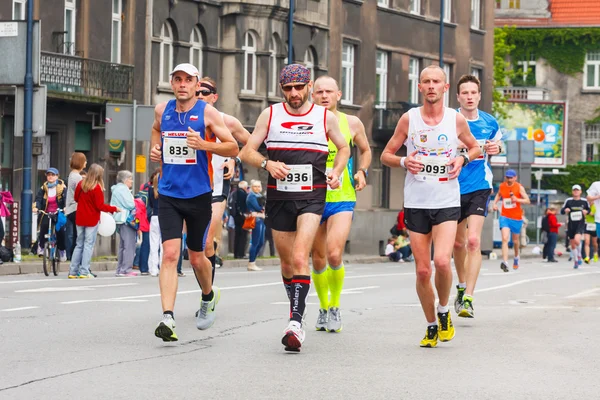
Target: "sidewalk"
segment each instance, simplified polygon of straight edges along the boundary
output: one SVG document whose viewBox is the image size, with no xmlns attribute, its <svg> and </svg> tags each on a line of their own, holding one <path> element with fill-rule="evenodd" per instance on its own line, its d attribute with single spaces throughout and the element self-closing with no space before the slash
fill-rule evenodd
<svg viewBox="0 0 600 400">
<path fill-rule="evenodd" d="M 30 261 L 18 263 L 5 263 L 0 266 L 0 276 L 11 275 L 30 274 L 43 273 L 42 260 L 37 261 Z M 389 262 L 388 258 L 384 257 L 369 255 L 344 255 L 344 263 L 353 263 L 368 264 L 385 262 Z M 91 271 L 113 271 L 116 269 L 117 261 L 100 261 L 91 263 Z M 224 260 L 224 264 L 222 268 L 246 268 L 248 264 L 248 260 L 239 260 Z M 256 264 L 259 266 L 277 266 L 281 263 L 278 258 L 267 258 L 265 259 L 257 259 Z M 68 273 L 69 266 L 69 262 L 64 262 L 59 264 L 61 273 Z M 189 262 L 184 261 L 184 267 L 188 266 Z"/>
</svg>

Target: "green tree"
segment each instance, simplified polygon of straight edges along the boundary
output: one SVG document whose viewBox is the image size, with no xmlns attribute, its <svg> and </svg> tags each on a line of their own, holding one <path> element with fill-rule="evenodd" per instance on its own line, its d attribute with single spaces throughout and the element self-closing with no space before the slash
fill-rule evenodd
<svg viewBox="0 0 600 400">
<path fill-rule="evenodd" d="M 571 194 L 571 189 L 574 184 L 578 184 L 582 186 L 583 191 L 587 190 L 593 182 L 600 180 L 600 165 L 589 164 L 587 165 L 568 165 L 565 170 L 570 175 L 545 175 L 541 183 L 542 188 L 547 189 L 555 189 L 567 194 Z"/>
<path fill-rule="evenodd" d="M 503 28 L 495 28 L 494 41 L 494 65 L 493 96 L 492 113 L 497 116 L 506 118 L 506 113 L 504 110 L 504 105 L 507 99 L 497 88 L 508 85 L 514 75 L 514 71 L 511 67 L 509 56 L 516 46 L 508 43 L 507 39 L 512 32 L 517 29 L 514 27 L 507 27 Z"/>
</svg>

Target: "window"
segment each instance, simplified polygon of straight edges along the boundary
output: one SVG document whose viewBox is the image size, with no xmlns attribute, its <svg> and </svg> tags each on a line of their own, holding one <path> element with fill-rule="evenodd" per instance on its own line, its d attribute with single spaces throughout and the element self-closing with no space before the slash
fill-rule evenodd
<svg viewBox="0 0 600 400">
<path fill-rule="evenodd" d="M 310 46 L 306 51 L 304 55 L 304 64 L 310 71 L 310 76 L 314 83 L 315 77 L 315 73 L 314 71 L 315 63 L 313 50 Z"/>
<path fill-rule="evenodd" d="M 476 29 L 481 29 L 481 0 L 471 0 L 471 28 Z"/>
<path fill-rule="evenodd" d="M 65 0 L 64 27 L 65 34 L 64 39 L 64 44 L 65 46 L 63 50 L 65 54 L 75 55 L 76 26 L 76 7 L 75 0 Z"/>
<path fill-rule="evenodd" d="M 383 7 L 388 7 L 389 5 L 388 1 L 390 0 L 377 0 L 377 5 Z"/>
<path fill-rule="evenodd" d="M 584 72 L 584 88 L 589 89 L 600 89 L 600 51 L 595 51 L 587 53 L 586 58 Z"/>
<path fill-rule="evenodd" d="M 452 0 L 445 0 L 444 5 L 444 14 L 443 21 L 446 22 L 451 22 L 452 18 L 450 17 L 452 17 L 451 12 L 452 14 Z"/>
<path fill-rule="evenodd" d="M 122 10 L 122 0 L 113 0 L 112 11 L 112 23 L 111 46 L 111 61 L 114 63 L 121 63 L 121 33 L 122 31 L 121 26 L 122 22 L 121 18 Z"/>
<path fill-rule="evenodd" d="M 481 81 L 482 74 L 482 70 L 479 68 L 472 68 L 471 71 L 471 75 L 476 77 Z"/>
<path fill-rule="evenodd" d="M 415 103 L 415 104 L 419 102 L 419 91 L 418 87 L 419 79 L 419 60 L 415 58 L 410 58 L 409 65 L 409 76 L 408 74 L 409 87 L 408 102 L 411 103 Z"/>
<path fill-rule="evenodd" d="M 509 0 L 509 9 L 520 9 L 520 0 Z"/>
<path fill-rule="evenodd" d="M 277 56 L 279 48 L 279 44 L 277 38 L 274 36 L 271 38 L 269 51 L 270 53 L 270 59 L 271 77 L 269 91 L 269 96 L 274 96 L 277 94 L 279 69 L 278 65 Z"/>
<path fill-rule="evenodd" d="M 522 81 L 514 82 L 514 86 L 523 86 L 536 87 L 536 56 L 532 53 L 525 59 L 517 62 L 518 66 L 518 71 L 522 76 Z"/>
<path fill-rule="evenodd" d="M 190 63 L 195 66 L 196 66 L 199 72 L 200 76 L 203 76 L 202 71 L 203 62 L 202 53 L 202 37 L 200 29 L 196 26 L 192 31 L 190 39 L 190 45 L 191 43 L 190 52 Z"/>
<path fill-rule="evenodd" d="M 446 83 L 449 84 L 451 83 L 450 75 L 451 71 L 450 65 L 444 62 L 443 69 L 446 74 Z M 449 107 L 450 88 L 445 94 L 444 97 L 444 105 L 445 107 Z M 452 87 L 451 84 L 450 87 Z"/>
<path fill-rule="evenodd" d="M 169 84 L 170 80 L 170 73 L 173 68 L 173 36 L 172 29 L 169 22 L 165 22 L 161 28 L 160 35 L 160 50 L 159 55 L 160 59 L 159 74 L 159 83 Z"/>
<path fill-rule="evenodd" d="M 385 108 L 386 103 L 387 99 L 387 86 L 388 64 L 388 53 L 381 51 L 377 51 L 376 60 L 376 108 Z"/>
<path fill-rule="evenodd" d="M 417 14 L 421 14 L 421 0 L 410 0 L 409 7 L 409 11 L 412 13 Z"/>
<path fill-rule="evenodd" d="M 12 19 L 15 20 L 24 20 L 26 17 L 26 0 L 13 0 L 13 6 Z"/>
<path fill-rule="evenodd" d="M 244 78 L 242 90 L 243 93 L 247 93 L 254 94 L 256 85 L 256 40 L 254 34 L 248 31 L 245 35 L 245 39 L 244 46 L 241 47 L 244 52 Z"/>
<path fill-rule="evenodd" d="M 354 54 L 355 46 L 351 44 L 347 43 L 343 43 L 342 54 L 342 96 L 341 100 L 342 104 L 352 104 L 353 100 L 353 91 L 354 69 Z"/>
<path fill-rule="evenodd" d="M 594 152 L 594 144 L 590 143 L 587 143 L 586 145 L 585 156 L 585 161 L 590 162 L 595 161 Z"/>
</svg>

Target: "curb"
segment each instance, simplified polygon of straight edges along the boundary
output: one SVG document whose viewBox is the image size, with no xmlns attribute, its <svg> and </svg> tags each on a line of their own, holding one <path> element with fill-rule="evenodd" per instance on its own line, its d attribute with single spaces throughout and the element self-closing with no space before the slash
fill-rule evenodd
<svg viewBox="0 0 600 400">
<path fill-rule="evenodd" d="M 9 262 L 0 265 L 0 276 L 31 274 L 43 274 L 42 260 L 35 262 L 23 262 L 19 263 Z M 350 263 L 371 264 L 376 263 L 389 262 L 387 257 L 364 255 L 344 255 L 344 263 Z M 100 261 L 91 263 L 91 271 L 116 271 L 117 261 Z M 225 260 L 222 268 L 246 268 L 248 264 L 248 259 L 238 260 Z M 266 266 L 276 266 L 281 264 L 279 258 L 269 258 L 265 259 L 257 259 L 256 265 L 261 267 Z M 69 271 L 69 262 L 62 262 L 60 265 L 60 272 L 65 273 Z"/>
</svg>

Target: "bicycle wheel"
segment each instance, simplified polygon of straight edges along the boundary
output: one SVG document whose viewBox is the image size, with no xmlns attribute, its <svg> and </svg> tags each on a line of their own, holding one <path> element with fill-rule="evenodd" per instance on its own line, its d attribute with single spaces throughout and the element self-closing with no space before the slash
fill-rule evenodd
<svg viewBox="0 0 600 400">
<path fill-rule="evenodd" d="M 52 252 L 52 268 L 54 276 L 57 276 L 59 272 L 60 268 L 60 252 L 59 252 L 57 247 L 55 245 Z"/>
<path fill-rule="evenodd" d="M 42 259 L 43 259 L 43 271 L 46 276 L 49 276 L 49 271 L 48 266 L 50 253 L 49 250 L 49 244 L 46 242 L 44 247 Z"/>
</svg>

